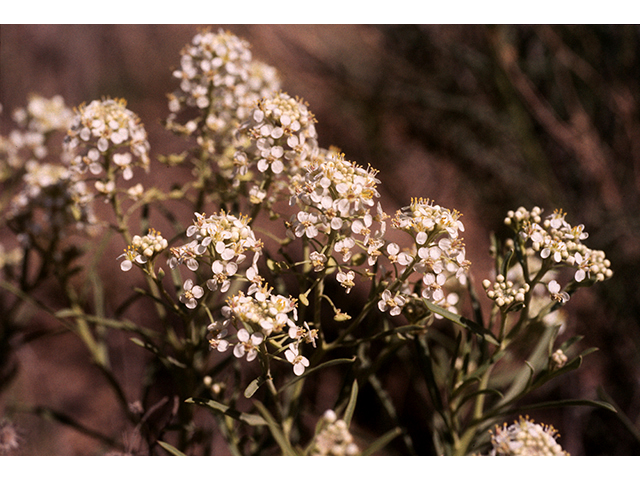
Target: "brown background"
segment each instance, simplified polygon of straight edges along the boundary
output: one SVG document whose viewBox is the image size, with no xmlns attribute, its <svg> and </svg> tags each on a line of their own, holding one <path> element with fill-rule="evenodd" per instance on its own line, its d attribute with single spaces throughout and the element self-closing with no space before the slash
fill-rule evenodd
<svg viewBox="0 0 640 480">
<path fill-rule="evenodd" d="M 614 279 L 578 294 L 568 303 L 569 320 L 566 335 L 584 334 L 583 346 L 597 346 L 600 351 L 588 357 L 580 370 L 546 388 L 539 399 L 596 398 L 596 388 L 601 385 L 633 422 L 640 417 L 639 322 L 640 295 L 637 282 L 640 259 L 638 208 L 640 177 L 640 53 L 640 30 L 632 26 L 388 26 L 316 25 L 232 26 L 223 26 L 251 42 L 254 56 L 280 70 L 285 92 L 305 98 L 317 118 L 320 145 L 340 147 L 348 159 L 380 169 L 382 201 L 388 213 L 408 203 L 412 197 L 427 197 L 464 213 L 468 254 L 477 283 L 489 275 L 488 233 L 500 230 L 507 209 L 540 205 L 547 211 L 563 207 L 571 224 L 584 223 L 590 235 L 587 246 L 604 250 L 613 263 Z M 180 148 L 158 122 L 167 115 L 166 94 L 177 87 L 170 70 L 179 63 L 179 50 L 190 41 L 199 26 L 110 25 L 44 26 L 3 25 L 0 30 L 0 102 L 3 106 L 2 134 L 10 130 L 9 112 L 25 104 L 30 91 L 46 96 L 61 94 L 69 106 L 106 96 L 127 98 L 129 108 L 141 117 L 150 135 L 152 155 Z M 106 386 L 87 362 L 86 351 L 67 335 L 56 335 L 22 346 L 15 351 L 21 373 L 3 394 L 0 407 L 17 403 L 46 405 L 71 414 L 83 423 L 112 436 L 122 428 Z M 535 420 L 553 424 L 561 433 L 561 445 L 575 455 L 640 454 L 640 444 L 613 414 L 588 407 L 534 412 Z M 29 415 L 13 417 L 23 439 L 20 454 L 55 455 L 95 454 L 99 443 L 63 426 Z M 114 343 L 114 358 L 125 383 L 135 398 L 138 359 L 124 340 Z"/>
</svg>

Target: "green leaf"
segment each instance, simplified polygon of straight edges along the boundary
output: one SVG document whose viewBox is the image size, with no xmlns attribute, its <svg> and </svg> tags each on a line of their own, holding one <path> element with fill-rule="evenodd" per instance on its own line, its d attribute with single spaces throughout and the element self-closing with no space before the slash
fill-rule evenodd
<svg viewBox="0 0 640 480">
<path fill-rule="evenodd" d="M 288 388 L 309 375 L 313 374 L 319 370 L 336 365 L 347 363 L 353 363 L 357 357 L 353 357 L 349 358 L 334 359 L 326 362 L 315 367 L 306 369 L 303 375 L 297 376 L 286 384 L 281 387 L 278 392 L 281 392 Z"/>
<path fill-rule="evenodd" d="M 251 414 L 240 412 L 214 400 L 193 397 L 185 400 L 185 403 L 191 403 L 206 407 L 217 413 L 221 413 L 234 419 L 251 426 L 263 426 L 268 424 L 260 415 Z"/>
<path fill-rule="evenodd" d="M 619 408 L 611 396 L 605 391 L 603 387 L 599 386 L 598 389 L 598 396 L 601 400 L 606 402 L 612 405 L 616 410 L 616 416 L 622 423 L 625 427 L 634 437 L 639 444 L 640 442 L 640 430 L 628 416 L 621 410 Z"/>
<path fill-rule="evenodd" d="M 161 441 L 158 440 L 157 443 L 163 448 L 170 453 L 175 456 L 185 456 L 185 454 L 173 446 L 165 442 Z"/>
<path fill-rule="evenodd" d="M 543 371 L 539 377 L 535 380 L 531 386 L 531 390 L 538 388 L 551 380 L 556 377 L 577 369 L 581 366 L 583 360 L 583 356 L 593 352 L 595 350 L 593 349 L 586 350 L 580 355 L 570 361 L 562 367 L 552 371 L 548 370 Z"/>
<path fill-rule="evenodd" d="M 255 405 L 261 413 L 263 418 L 266 422 L 269 429 L 275 441 L 277 442 L 281 449 L 283 454 L 289 456 L 295 456 L 296 454 L 288 439 L 280 426 L 271 415 L 265 406 L 260 401 L 255 401 Z"/>
<path fill-rule="evenodd" d="M 464 389 L 465 389 L 473 383 L 480 382 L 481 377 L 485 372 L 488 369 L 497 363 L 497 361 L 503 357 L 507 352 L 506 350 L 502 350 L 493 356 L 493 361 L 490 363 L 486 363 L 475 370 L 461 383 L 455 388 L 451 395 L 450 401 L 451 400 L 463 393 Z"/>
<path fill-rule="evenodd" d="M 75 311 L 71 309 L 63 309 L 56 312 L 55 316 L 60 319 L 69 317 L 82 319 L 90 323 L 103 326 L 108 328 L 137 333 L 146 338 L 151 338 L 159 336 L 158 332 L 141 327 L 128 320 L 119 320 L 103 317 L 86 314 Z"/>
<path fill-rule="evenodd" d="M 359 389 L 357 380 L 354 380 L 351 391 L 349 401 L 346 408 L 342 419 L 346 422 L 347 426 L 349 426 L 353 417 L 357 400 L 358 394 Z"/>
<path fill-rule="evenodd" d="M 422 337 L 416 337 L 414 342 L 418 353 L 419 367 L 420 367 L 428 389 L 429 394 L 436 410 L 442 415 L 443 409 L 443 404 L 439 389 L 435 379 L 430 353 L 426 339 Z"/>
<path fill-rule="evenodd" d="M 572 337 L 564 342 L 560 347 L 561 350 L 566 353 L 570 346 L 579 341 L 582 340 L 583 336 L 581 335 L 575 335 L 577 336 Z"/>
<path fill-rule="evenodd" d="M 563 400 L 544 402 L 530 405 L 526 405 L 505 413 L 510 414 L 520 412 L 526 412 L 534 410 L 572 406 L 586 406 L 591 407 L 604 408 L 614 413 L 618 412 L 609 402 L 584 399 L 566 399 L 568 400 Z"/>
<path fill-rule="evenodd" d="M 167 366 L 173 365 L 183 369 L 188 368 L 185 364 L 170 356 L 165 355 L 161 353 L 157 347 L 153 344 L 134 337 L 129 339 L 134 343 L 144 348 L 153 353 Z"/>
<path fill-rule="evenodd" d="M 472 321 L 462 316 L 449 311 L 424 299 L 423 301 L 429 310 L 451 321 L 456 324 L 465 328 L 489 342 L 499 347 L 500 343 L 491 331 Z"/>
<path fill-rule="evenodd" d="M 361 454 L 363 456 L 368 456 L 383 448 L 394 439 L 402 433 L 402 428 L 397 427 L 378 438 L 364 450 Z"/>
<path fill-rule="evenodd" d="M 463 397 L 456 409 L 457 413 L 463 405 L 468 401 L 480 395 L 484 395 L 491 394 L 496 395 L 502 398 L 505 396 L 501 392 L 495 389 L 482 389 L 471 393 Z"/>
</svg>

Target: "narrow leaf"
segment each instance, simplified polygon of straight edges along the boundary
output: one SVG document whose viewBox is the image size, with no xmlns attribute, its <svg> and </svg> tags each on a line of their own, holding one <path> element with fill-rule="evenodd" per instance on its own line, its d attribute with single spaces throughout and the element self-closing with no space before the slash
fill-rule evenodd
<svg viewBox="0 0 640 480">
<path fill-rule="evenodd" d="M 456 409 L 456 412 L 460 410 L 460 409 L 467 401 L 471 400 L 480 395 L 485 395 L 489 394 L 496 395 L 502 398 L 505 396 L 501 392 L 495 389 L 482 389 L 471 393 L 463 397 L 460 403 Z"/>
<path fill-rule="evenodd" d="M 367 456 L 371 455 L 379 450 L 383 448 L 394 439 L 402 433 L 401 428 L 397 427 L 378 438 L 364 450 L 361 454 L 363 456 Z"/>
<path fill-rule="evenodd" d="M 456 324 L 465 328 L 489 342 L 499 347 L 500 344 L 491 331 L 472 321 L 460 315 L 451 312 L 443 308 L 424 299 L 423 301 L 429 310 L 451 321 Z"/>
<path fill-rule="evenodd" d="M 614 413 L 618 412 L 609 402 L 584 399 L 569 399 L 567 400 L 562 400 L 539 403 L 520 407 L 516 410 L 506 413 L 510 414 L 518 411 L 527 412 L 533 410 L 572 406 L 586 406 L 591 407 L 604 408 Z"/>
<path fill-rule="evenodd" d="M 280 427 L 264 405 L 258 401 L 255 401 L 255 405 L 263 416 L 274 439 L 280 447 L 284 455 L 293 456 L 297 454 L 293 449 L 281 427 Z"/>
<path fill-rule="evenodd" d="M 358 394 L 359 389 L 357 380 L 354 380 L 351 391 L 349 401 L 346 408 L 342 419 L 346 422 L 347 426 L 349 426 L 353 417 L 357 400 Z"/>
<path fill-rule="evenodd" d="M 157 443 L 168 452 L 175 456 L 185 456 L 185 454 L 173 446 L 165 442 L 161 441 L 158 440 Z"/>
<path fill-rule="evenodd" d="M 185 364 L 172 357 L 162 354 L 156 346 L 149 342 L 146 342 L 137 338 L 133 337 L 129 339 L 134 343 L 144 348 L 153 353 L 166 365 L 173 365 L 183 369 L 188 368 Z"/>
<path fill-rule="evenodd" d="M 552 371 L 548 370 L 543 371 L 539 377 L 531 384 L 530 389 L 533 390 L 538 388 L 552 379 L 556 377 L 577 369 L 581 366 L 582 362 L 582 356 L 578 356 L 570 361 L 562 367 Z"/>
<path fill-rule="evenodd" d="M 321 369 L 329 367 L 336 365 L 347 363 L 353 363 L 357 357 L 348 358 L 334 359 L 321 364 L 315 367 L 306 369 L 303 375 L 297 376 L 279 389 L 279 393 L 283 391 L 296 383 L 306 377 Z"/>
<path fill-rule="evenodd" d="M 217 413 L 221 413 L 234 419 L 242 422 L 251 426 L 263 426 L 268 424 L 261 416 L 253 414 L 244 413 L 213 400 L 198 398 L 190 398 L 184 401 L 187 403 L 192 403 L 206 407 Z"/>
<path fill-rule="evenodd" d="M 415 341 L 416 349 L 418 353 L 419 364 L 432 401 L 436 410 L 442 414 L 443 410 L 443 404 L 439 389 L 435 379 L 429 349 L 425 339 L 421 337 L 416 337 Z"/>
</svg>

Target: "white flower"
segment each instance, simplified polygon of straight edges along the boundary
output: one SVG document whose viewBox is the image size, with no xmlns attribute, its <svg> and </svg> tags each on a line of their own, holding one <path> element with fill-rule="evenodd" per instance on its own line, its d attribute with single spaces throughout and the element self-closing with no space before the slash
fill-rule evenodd
<svg viewBox="0 0 640 480">
<path fill-rule="evenodd" d="M 399 315 L 402 311 L 402 309 L 406 302 L 405 298 L 399 294 L 394 295 L 386 288 L 382 294 L 381 301 L 380 299 L 378 303 L 378 308 L 383 312 L 389 310 L 390 315 L 395 316 Z"/>
<path fill-rule="evenodd" d="M 355 272 L 353 271 L 343 272 L 345 271 L 341 271 L 337 273 L 336 278 L 346 290 L 347 295 L 354 285 Z"/>
<path fill-rule="evenodd" d="M 309 257 L 313 267 L 314 267 L 314 271 L 318 272 L 324 270 L 327 259 L 325 255 L 319 252 L 313 251 Z"/>
<path fill-rule="evenodd" d="M 355 240 L 351 237 L 345 237 L 344 239 L 337 241 L 334 247 L 335 252 L 342 254 L 342 261 L 345 263 L 349 261 L 352 255 L 351 249 L 355 246 Z"/>
<path fill-rule="evenodd" d="M 216 350 L 221 353 L 226 351 L 230 345 L 228 341 L 222 337 L 226 336 L 227 331 L 225 330 L 213 336 L 213 338 L 209 339 L 210 348 Z"/>
<path fill-rule="evenodd" d="M 293 370 L 296 375 L 299 376 L 303 374 L 305 370 L 305 368 L 309 366 L 309 360 L 305 357 L 299 354 L 298 344 L 293 343 L 289 345 L 289 349 L 285 351 L 285 356 L 290 363 L 293 364 Z"/>
<path fill-rule="evenodd" d="M 547 287 L 552 299 L 560 303 L 566 303 L 570 298 L 569 294 L 565 292 L 561 292 L 561 287 L 559 283 L 555 280 L 551 280 Z"/>
<path fill-rule="evenodd" d="M 575 274 L 574 277 L 577 282 L 581 282 L 589 276 L 591 264 L 588 252 L 584 257 L 578 252 L 574 255 L 575 262 L 578 269 Z"/>
<path fill-rule="evenodd" d="M 204 289 L 199 286 L 194 284 L 192 279 L 187 279 L 183 285 L 184 293 L 180 297 L 180 301 L 185 304 L 187 308 L 192 309 L 196 308 L 197 304 L 197 299 L 201 298 L 204 294 Z"/>
<path fill-rule="evenodd" d="M 301 211 L 297 215 L 297 220 L 298 222 L 295 227 L 294 231 L 295 237 L 301 237 L 306 235 L 309 238 L 315 238 L 318 234 L 318 229 L 317 224 L 319 219 L 317 215 L 313 213 Z"/>
<path fill-rule="evenodd" d="M 255 333 L 251 334 L 245 329 L 243 328 L 237 331 L 237 336 L 239 343 L 235 345 L 233 352 L 234 356 L 238 358 L 242 358 L 246 354 L 247 361 L 250 362 L 254 360 L 258 353 L 258 346 L 263 342 L 264 338 L 261 333 Z"/>
</svg>

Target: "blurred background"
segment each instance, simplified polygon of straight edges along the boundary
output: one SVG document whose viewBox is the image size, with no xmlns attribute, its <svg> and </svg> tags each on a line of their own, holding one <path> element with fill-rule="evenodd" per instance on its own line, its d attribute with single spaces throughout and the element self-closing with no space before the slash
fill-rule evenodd
<svg viewBox="0 0 640 480">
<path fill-rule="evenodd" d="M 320 146 L 338 146 L 348 159 L 380 170 L 382 203 L 388 213 L 410 203 L 411 197 L 424 197 L 464 213 L 466 251 L 476 283 L 490 276 L 489 234 L 500 231 L 507 210 L 538 205 L 549 212 L 562 207 L 572 225 L 584 223 L 590 248 L 603 250 L 612 262 L 613 279 L 576 294 L 566 306 L 569 318 L 564 336 L 583 335 L 582 347 L 596 346 L 599 351 L 585 358 L 582 368 L 541 390 L 538 401 L 568 398 L 605 398 L 617 405 L 619 416 L 605 410 L 577 407 L 532 413 L 536 422 L 551 423 L 561 432 L 560 444 L 573 455 L 640 455 L 640 290 L 637 283 L 640 266 L 640 26 L 325 25 L 211 25 L 212 30 L 223 28 L 250 41 L 254 57 L 279 69 L 284 90 L 307 101 L 316 118 Z M 60 93 L 70 107 L 106 96 L 126 98 L 129 108 L 140 116 L 149 134 L 152 156 L 181 149 L 159 123 L 168 113 L 166 95 L 178 86 L 170 73 L 179 63 L 179 53 L 201 26 L 149 25 L 1 25 L 0 30 L 0 102 L 3 108 L 1 134 L 11 130 L 10 112 L 25 105 L 30 92 L 49 97 Z M 17 351 L 18 376 L 0 398 L 0 407 L 21 402 L 54 408 L 109 436 L 118 431 L 113 398 L 90 364 L 79 342 L 62 335 L 30 343 Z M 15 423 L 24 440 L 20 454 L 57 455 L 94 454 L 97 440 L 42 416 L 24 415 Z M 136 356 L 121 359 L 123 375 L 135 380 Z M 412 415 L 417 406 L 408 399 L 398 407 L 400 415 Z"/>
</svg>

